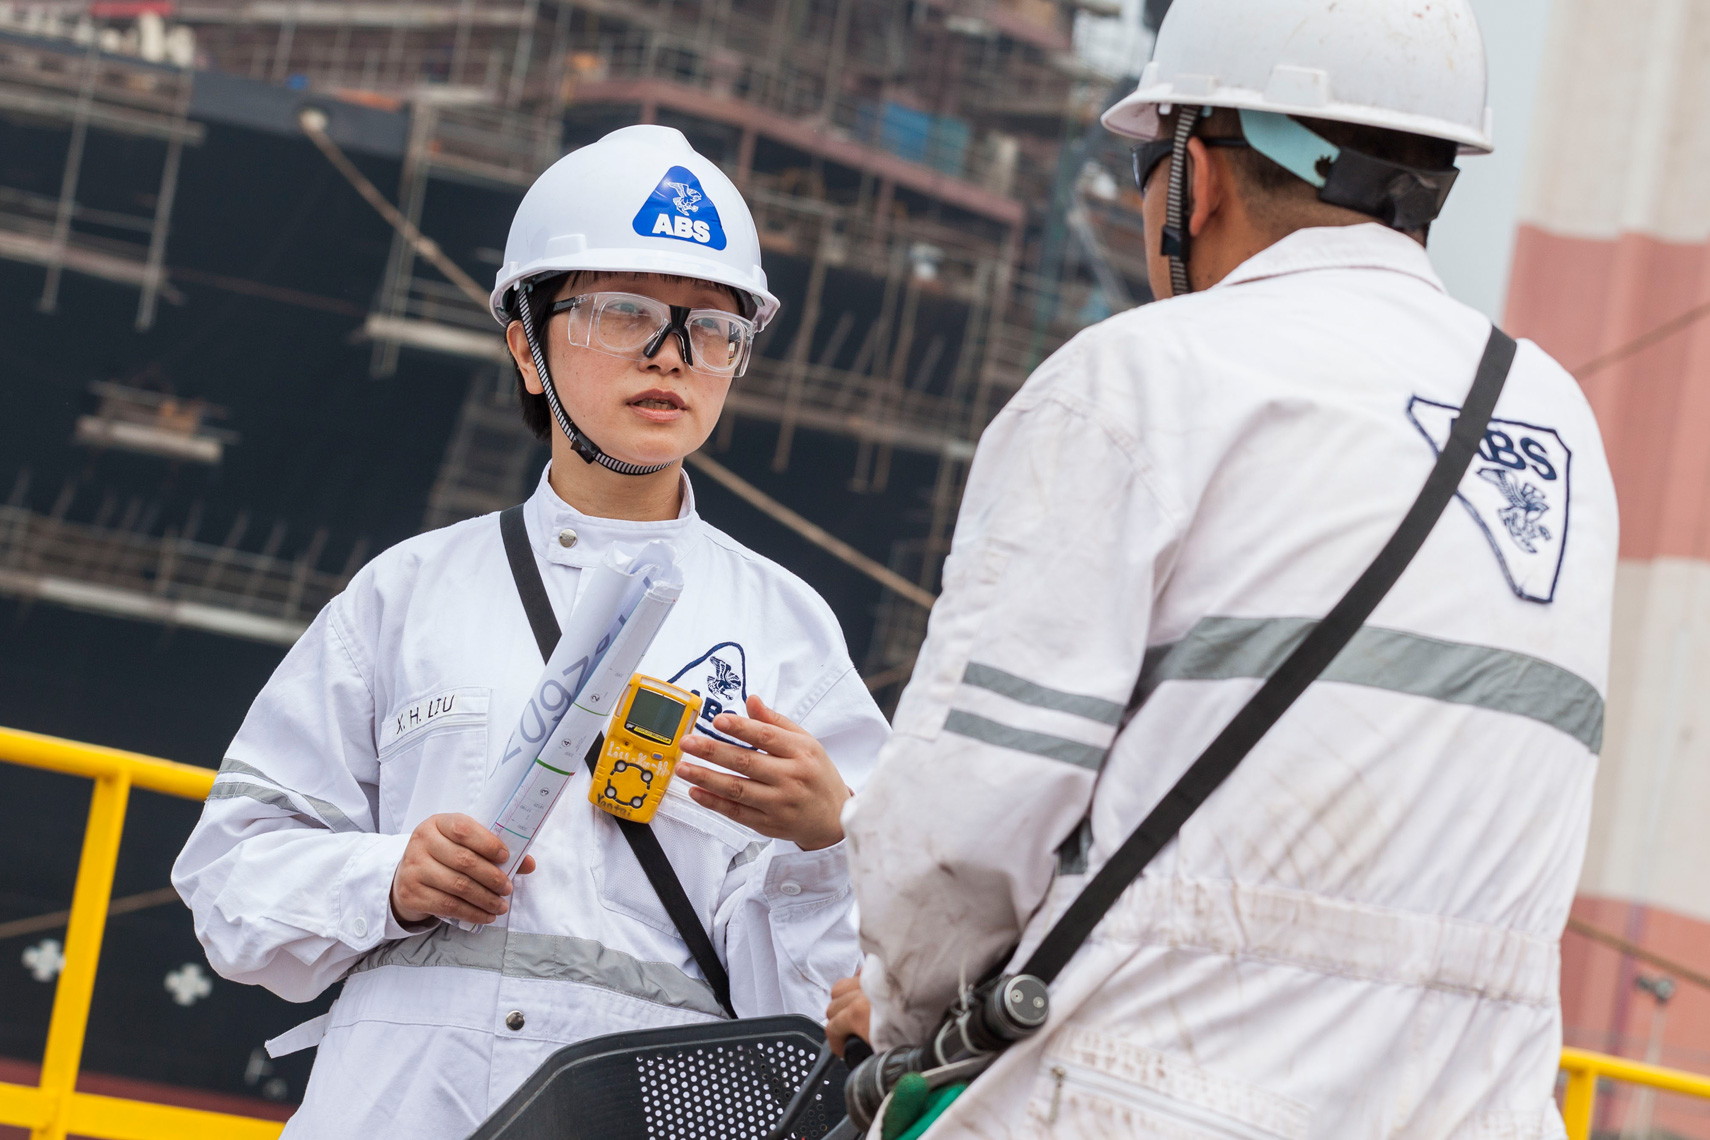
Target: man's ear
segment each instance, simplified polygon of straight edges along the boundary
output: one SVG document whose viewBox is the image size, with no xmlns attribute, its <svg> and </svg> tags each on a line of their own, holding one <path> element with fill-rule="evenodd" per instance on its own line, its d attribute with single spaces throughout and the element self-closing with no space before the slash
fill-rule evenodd
<svg viewBox="0 0 1710 1140">
<path fill-rule="evenodd" d="M 1209 222 L 1210 218 L 1223 204 L 1223 199 L 1229 188 L 1226 168 L 1222 163 L 1212 161 L 1209 149 L 1198 137 L 1189 138 L 1187 149 L 1191 210 L 1188 220 L 1188 233 L 1194 237 L 1199 236 Z"/>
<path fill-rule="evenodd" d="M 512 320 L 507 327 L 505 334 L 507 345 L 515 364 L 522 376 L 526 390 L 532 395 L 544 395 L 544 389 L 534 363 L 521 320 Z"/>
</svg>

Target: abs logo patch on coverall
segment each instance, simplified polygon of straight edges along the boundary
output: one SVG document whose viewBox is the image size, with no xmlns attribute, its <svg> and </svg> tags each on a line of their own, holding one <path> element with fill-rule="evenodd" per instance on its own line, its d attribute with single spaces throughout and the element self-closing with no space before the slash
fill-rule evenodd
<svg viewBox="0 0 1710 1140">
<path fill-rule="evenodd" d="M 696 176 L 685 167 L 672 165 L 644 203 L 633 222 L 634 231 L 641 235 L 676 239 L 718 250 L 726 248 L 726 238 L 717 209 L 704 192 Z"/>
<path fill-rule="evenodd" d="M 743 747 L 749 746 L 714 730 L 712 720 L 724 711 L 747 717 L 746 662 L 744 649 L 738 642 L 730 641 L 717 644 L 669 678 L 670 683 L 689 689 L 702 697 L 703 701 L 695 731 Z"/>
<path fill-rule="evenodd" d="M 1569 519 L 1571 451 L 1555 430 L 1517 421 L 1492 418 L 1456 495 L 1485 533 L 1511 589 L 1521 598 L 1542 603 L 1552 602 L 1567 537 Z M 1413 396 L 1407 409 L 1410 418 L 1438 453 L 1445 446 L 1460 409 Z"/>
</svg>

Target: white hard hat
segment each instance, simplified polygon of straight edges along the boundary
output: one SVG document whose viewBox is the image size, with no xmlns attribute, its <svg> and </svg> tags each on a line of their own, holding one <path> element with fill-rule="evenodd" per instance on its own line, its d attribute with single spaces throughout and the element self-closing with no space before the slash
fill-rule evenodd
<svg viewBox="0 0 1710 1140">
<path fill-rule="evenodd" d="M 744 199 L 729 178 L 712 162 L 694 150 L 680 131 L 657 125 L 635 125 L 618 130 L 559 159 L 533 183 L 516 212 L 506 241 L 505 258 L 490 299 L 491 312 L 502 325 L 510 321 L 506 296 L 516 284 L 541 275 L 572 271 L 659 273 L 693 278 L 730 286 L 753 300 L 755 324 L 762 328 L 779 309 L 779 300 L 767 290 L 756 227 Z"/>
<path fill-rule="evenodd" d="M 1106 111 L 1101 122 L 1114 133 L 1151 141 L 1160 138 L 1159 105 L 1241 108 L 1372 126 L 1457 142 L 1461 153 L 1488 153 L 1492 148 L 1492 119 L 1486 101 L 1486 69 L 1482 37 L 1468 0 L 1175 0 L 1160 28 L 1152 61 L 1146 65 L 1136 91 Z"/>
</svg>

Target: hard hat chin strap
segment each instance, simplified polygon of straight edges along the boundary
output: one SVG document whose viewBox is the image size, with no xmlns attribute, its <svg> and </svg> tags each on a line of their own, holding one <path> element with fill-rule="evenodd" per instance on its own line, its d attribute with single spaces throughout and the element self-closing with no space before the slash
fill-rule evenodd
<svg viewBox="0 0 1710 1140">
<path fill-rule="evenodd" d="M 542 349 L 537 338 L 529 298 L 531 285 L 525 282 L 517 288 L 517 298 L 521 320 L 532 358 L 553 416 L 575 453 L 588 463 L 596 463 L 619 474 L 635 476 L 653 474 L 672 466 L 671 462 L 652 465 L 633 464 L 611 457 L 573 423 L 565 411 L 559 399 Z"/>
<path fill-rule="evenodd" d="M 1204 111 L 1200 106 L 1177 107 L 1166 198 L 1166 219 L 1160 238 L 1161 252 L 1169 259 L 1172 295 L 1183 296 L 1192 291 L 1188 273 L 1188 260 L 1190 248 L 1189 220 L 1191 216 L 1190 185 L 1187 167 L 1187 144 Z"/>
</svg>

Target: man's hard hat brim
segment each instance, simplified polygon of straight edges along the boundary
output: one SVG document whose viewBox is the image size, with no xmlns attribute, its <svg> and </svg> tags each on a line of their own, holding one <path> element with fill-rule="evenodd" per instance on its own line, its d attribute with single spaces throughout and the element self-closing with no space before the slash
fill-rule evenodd
<svg viewBox="0 0 1710 1140">
<path fill-rule="evenodd" d="M 1115 134 L 1150 142 L 1161 138 L 1160 108 L 1181 105 L 1257 110 L 1374 127 L 1455 142 L 1462 154 L 1489 154 L 1493 149 L 1491 111 L 1486 108 L 1481 131 L 1442 119 L 1365 105 L 1323 100 L 1278 98 L 1266 92 L 1220 84 L 1214 77 L 1180 75 L 1172 81 L 1156 81 L 1156 63 L 1149 64 L 1137 90 L 1106 110 L 1100 123 Z M 1321 85 L 1289 76 L 1289 86 L 1310 90 Z"/>
</svg>

